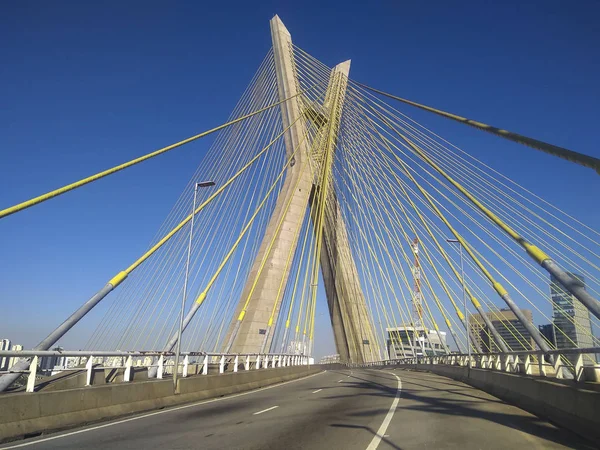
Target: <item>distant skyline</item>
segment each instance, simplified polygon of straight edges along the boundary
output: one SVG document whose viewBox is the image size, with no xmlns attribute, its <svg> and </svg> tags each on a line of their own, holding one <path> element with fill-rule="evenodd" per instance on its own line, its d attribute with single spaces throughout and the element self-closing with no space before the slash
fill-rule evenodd
<svg viewBox="0 0 600 450">
<path fill-rule="evenodd" d="M 600 2 L 592 1 L 573 3 L 558 1 L 450 3 L 443 2 L 361 5 L 345 2 L 304 2 L 301 7 L 281 2 L 226 2 L 207 6 L 194 2 L 110 2 L 99 4 L 70 1 L 43 2 L 25 1 L 2 5 L 0 32 L 3 37 L 0 108 L 0 209 L 223 123 L 271 45 L 268 20 L 277 13 L 293 35 L 294 43 L 329 66 L 352 58 L 351 78 L 397 95 L 600 158 L 596 135 L 600 94 L 600 61 L 598 55 Z M 208 138 L 0 221 L 0 274 L 0 336 L 32 348 L 111 277 L 143 252 L 209 147 Z M 593 171 L 405 106 L 400 109 L 478 158 L 596 230 L 600 229 L 600 208 L 595 207 L 600 189 L 600 177 Z M 323 289 L 319 289 L 315 358 L 335 353 Z M 101 316 L 101 309 L 73 329 L 59 344 L 67 348 L 81 348 Z M 536 325 L 544 323 L 533 312 Z"/>
</svg>

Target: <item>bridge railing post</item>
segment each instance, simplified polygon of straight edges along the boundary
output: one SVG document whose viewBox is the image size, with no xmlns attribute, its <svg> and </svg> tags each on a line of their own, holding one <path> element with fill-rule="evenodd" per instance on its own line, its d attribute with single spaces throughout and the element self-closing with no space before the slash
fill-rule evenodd
<svg viewBox="0 0 600 450">
<path fill-rule="evenodd" d="M 233 372 L 236 373 L 238 372 L 239 359 L 239 355 L 236 355 L 234 359 L 234 365 Z"/>
<path fill-rule="evenodd" d="M 524 373 L 527 375 L 532 375 L 533 371 L 532 369 L 532 365 L 531 356 L 529 355 L 527 355 L 524 362 Z"/>
<path fill-rule="evenodd" d="M 495 367 L 494 365 L 495 370 L 500 371 L 502 370 L 502 359 L 501 355 L 497 355 L 496 357 L 495 355 Z"/>
<path fill-rule="evenodd" d="M 248 355 L 246 355 L 245 359 L 245 363 L 244 363 L 246 372 L 247 371 L 250 370 L 250 356 Z"/>
<path fill-rule="evenodd" d="M 219 372 L 220 374 L 224 373 L 225 360 L 225 356 L 223 354 L 220 359 L 219 366 Z"/>
<path fill-rule="evenodd" d="M 163 378 L 164 370 L 164 355 L 162 355 L 159 357 L 158 364 L 157 379 L 161 379 Z"/>
<path fill-rule="evenodd" d="M 506 358 L 505 371 L 510 373 L 514 372 L 514 366 L 515 356 L 511 355 L 507 355 Z"/>
<path fill-rule="evenodd" d="M 90 356 L 86 363 L 86 382 L 85 386 L 90 386 L 92 382 L 93 359 L 93 358 L 92 354 Z"/>
<path fill-rule="evenodd" d="M 538 356 L 538 363 L 539 375 L 545 377 L 547 376 L 546 372 L 544 359 L 544 355 L 540 354 Z"/>
<path fill-rule="evenodd" d="M 554 366 L 555 376 L 556 378 L 561 379 L 564 377 L 563 374 L 563 368 L 565 367 L 563 363 L 562 362 L 562 355 L 558 354 L 556 356 L 556 361 Z"/>
<path fill-rule="evenodd" d="M 257 355 L 255 365 L 255 369 L 260 369 L 261 367 L 261 356 L 259 355 Z"/>
<path fill-rule="evenodd" d="M 576 362 L 574 366 L 575 374 L 575 379 L 577 382 L 584 381 L 585 379 L 584 373 L 583 354 L 579 354 L 577 358 Z"/>
<path fill-rule="evenodd" d="M 124 376 L 124 382 L 130 382 L 132 378 L 132 371 L 133 359 L 131 355 L 126 358 Z"/>
<path fill-rule="evenodd" d="M 182 378 L 186 378 L 188 376 L 189 366 L 189 355 L 185 355 L 183 363 L 182 376 Z"/>
<path fill-rule="evenodd" d="M 209 356 L 207 355 L 204 356 L 202 372 L 203 375 L 207 375 L 208 373 L 208 366 Z"/>
<path fill-rule="evenodd" d="M 27 380 L 26 388 L 26 392 L 30 393 L 34 392 L 35 388 L 35 379 L 37 374 L 38 360 L 38 356 L 34 356 L 31 361 L 29 369 L 29 374 Z"/>
</svg>

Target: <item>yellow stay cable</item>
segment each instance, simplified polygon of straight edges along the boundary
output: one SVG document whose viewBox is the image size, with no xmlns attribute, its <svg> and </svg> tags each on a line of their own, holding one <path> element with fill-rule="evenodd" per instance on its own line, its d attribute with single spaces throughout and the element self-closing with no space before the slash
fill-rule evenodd
<svg viewBox="0 0 600 450">
<path fill-rule="evenodd" d="M 600 174 L 600 159 L 534 139 L 516 133 L 501 129 L 476 121 L 404 99 L 393 95 L 370 87 L 360 83 L 355 83 L 360 86 L 369 90 L 410 105 L 436 114 L 479 129 L 530 147 L 575 163 L 593 169 Z"/>
<path fill-rule="evenodd" d="M 456 269 L 445 251 L 427 224 L 425 219 L 414 202 L 412 200 L 404 188 L 403 182 L 397 178 L 396 172 L 392 172 L 404 194 L 404 198 L 407 199 L 425 227 L 428 233 L 434 241 L 438 250 L 442 255 L 461 285 L 462 285 L 462 280 L 461 276 Z M 472 303 L 479 312 L 481 309 L 481 305 L 477 299 L 473 295 L 467 286 L 464 286 L 465 291 L 469 297 Z M 452 296 L 450 298 L 460 319 L 464 321 L 464 317 L 457 306 L 454 302 Z M 395 157 L 398 162 L 404 167 L 404 162 L 388 148 L 388 149 Z M 379 152 L 383 151 L 377 146 L 375 146 Z M 406 167 L 403 171 L 407 172 Z M 383 142 L 387 145 L 387 142 Z"/>
<path fill-rule="evenodd" d="M 249 118 L 279 105 L 303 93 L 300 92 L 288 98 L 246 115 L 201 133 L 142 156 L 80 180 L 31 199 L 0 211 L 0 219 L 70 191 L 122 170 L 179 147 Z"/>
<path fill-rule="evenodd" d="M 425 274 L 424 275 L 425 279 L 427 284 L 428 283 L 433 295 L 443 317 L 444 317 L 445 321 L 450 329 L 453 329 L 442 307 L 440 302 L 432 288 Z M 407 240 L 410 245 L 410 240 L 406 234 L 402 226 L 401 221 L 398 216 L 394 209 L 394 213 L 396 217 L 397 223 L 400 225 L 402 232 Z M 376 180 L 380 180 L 380 175 L 371 174 L 371 179 Z M 396 195 L 394 190 L 391 190 L 398 203 L 402 208 L 402 204 Z M 368 187 L 375 199 L 377 199 L 377 195 L 373 192 L 372 188 Z M 432 315 L 432 321 L 435 327 L 437 327 L 437 323 L 435 321 Z M 459 317 L 463 315 L 457 307 L 456 310 L 460 313 Z M 387 198 L 391 201 L 389 194 L 385 194 Z M 412 222 L 409 222 L 415 233 L 416 233 L 412 224 Z M 380 192 L 385 192 L 385 189 L 379 189 Z M 410 264 L 406 256 L 404 253 L 406 261 Z M 396 235 L 397 242 L 399 242 L 398 236 Z M 354 169 L 354 165 L 350 165 L 353 169 Z M 439 332 L 439 327 L 435 329 Z M 381 204 L 381 207 L 384 208 L 383 204 Z M 429 311 L 429 312 L 431 316 L 431 311 Z M 389 168 L 389 163 L 388 166 Z M 387 225 L 386 228 L 387 230 Z M 389 233 L 389 228 L 388 231 Z"/>
</svg>

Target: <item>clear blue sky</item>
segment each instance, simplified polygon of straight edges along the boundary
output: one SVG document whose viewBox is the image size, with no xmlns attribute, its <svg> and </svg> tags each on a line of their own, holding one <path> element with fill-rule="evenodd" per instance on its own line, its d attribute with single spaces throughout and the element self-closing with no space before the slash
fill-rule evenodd
<svg viewBox="0 0 600 450">
<path fill-rule="evenodd" d="M 103 2 L 23 1 L 3 2 L 0 8 L 0 168 L 0 209 L 224 122 L 270 46 L 269 19 L 278 13 L 292 34 L 295 43 L 328 65 L 352 58 L 352 78 L 389 92 L 599 157 L 598 143 L 600 59 L 598 52 L 600 1 L 571 2 L 542 0 L 521 2 L 385 2 L 379 5 L 358 6 L 355 2 Z M 0 221 L 0 335 L 31 347 L 119 270 L 125 267 L 146 247 L 208 147 L 209 141 L 194 144 L 19 214 Z M 600 178 L 591 171 L 437 118 L 429 118 L 427 125 L 528 188 L 554 200 L 558 206 L 595 228 L 600 228 L 597 196 L 600 192 Z M 325 354 L 332 346 L 325 314 L 318 324 Z M 88 330 L 75 330 L 71 343 Z M 420 120 L 426 117 L 404 108 Z"/>
</svg>

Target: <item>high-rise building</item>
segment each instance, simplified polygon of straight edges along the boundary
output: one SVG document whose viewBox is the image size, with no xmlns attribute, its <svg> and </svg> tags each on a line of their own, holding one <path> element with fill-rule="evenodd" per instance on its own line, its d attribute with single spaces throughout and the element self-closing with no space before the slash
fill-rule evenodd
<svg viewBox="0 0 600 450">
<path fill-rule="evenodd" d="M 4 357 L 0 358 L 0 370 L 3 371 L 8 370 L 9 364 L 9 358 L 7 357 Z M 11 341 L 8 339 L 2 339 L 0 342 L 0 350 L 10 350 L 11 345 Z"/>
<path fill-rule="evenodd" d="M 549 342 L 552 347 L 556 347 L 556 341 L 554 333 L 554 327 L 552 323 L 550 324 L 539 325 L 538 328 L 540 332 L 541 335 Z"/>
<path fill-rule="evenodd" d="M 525 327 L 510 309 L 506 308 L 498 311 L 491 311 L 486 313 L 492 324 L 511 351 L 526 351 L 535 349 L 535 343 L 532 337 L 530 336 Z M 483 351 L 498 352 L 502 351 L 493 338 L 491 333 L 480 315 L 471 314 L 469 317 L 469 324 L 475 338 L 478 342 Z M 531 310 L 521 309 L 522 313 L 529 322 L 533 324 L 533 318 Z"/>
<path fill-rule="evenodd" d="M 555 339 L 557 348 L 584 348 L 594 347 L 593 342 L 591 326 L 591 319 L 589 310 L 570 293 L 552 276 L 550 282 L 550 291 L 553 309 L 553 319 Z M 569 275 L 575 279 L 580 285 L 585 288 L 585 280 L 581 275 L 570 273 Z M 576 355 L 568 358 L 575 362 L 577 358 Z"/>
<path fill-rule="evenodd" d="M 428 330 L 422 327 L 405 326 L 401 327 L 385 328 L 388 335 L 387 343 L 388 345 L 388 354 L 391 359 L 407 356 L 412 356 L 415 354 L 418 356 L 425 354 L 429 356 L 439 354 L 444 354 L 446 345 L 446 332 L 440 331 L 439 333 L 435 330 Z"/>
</svg>

